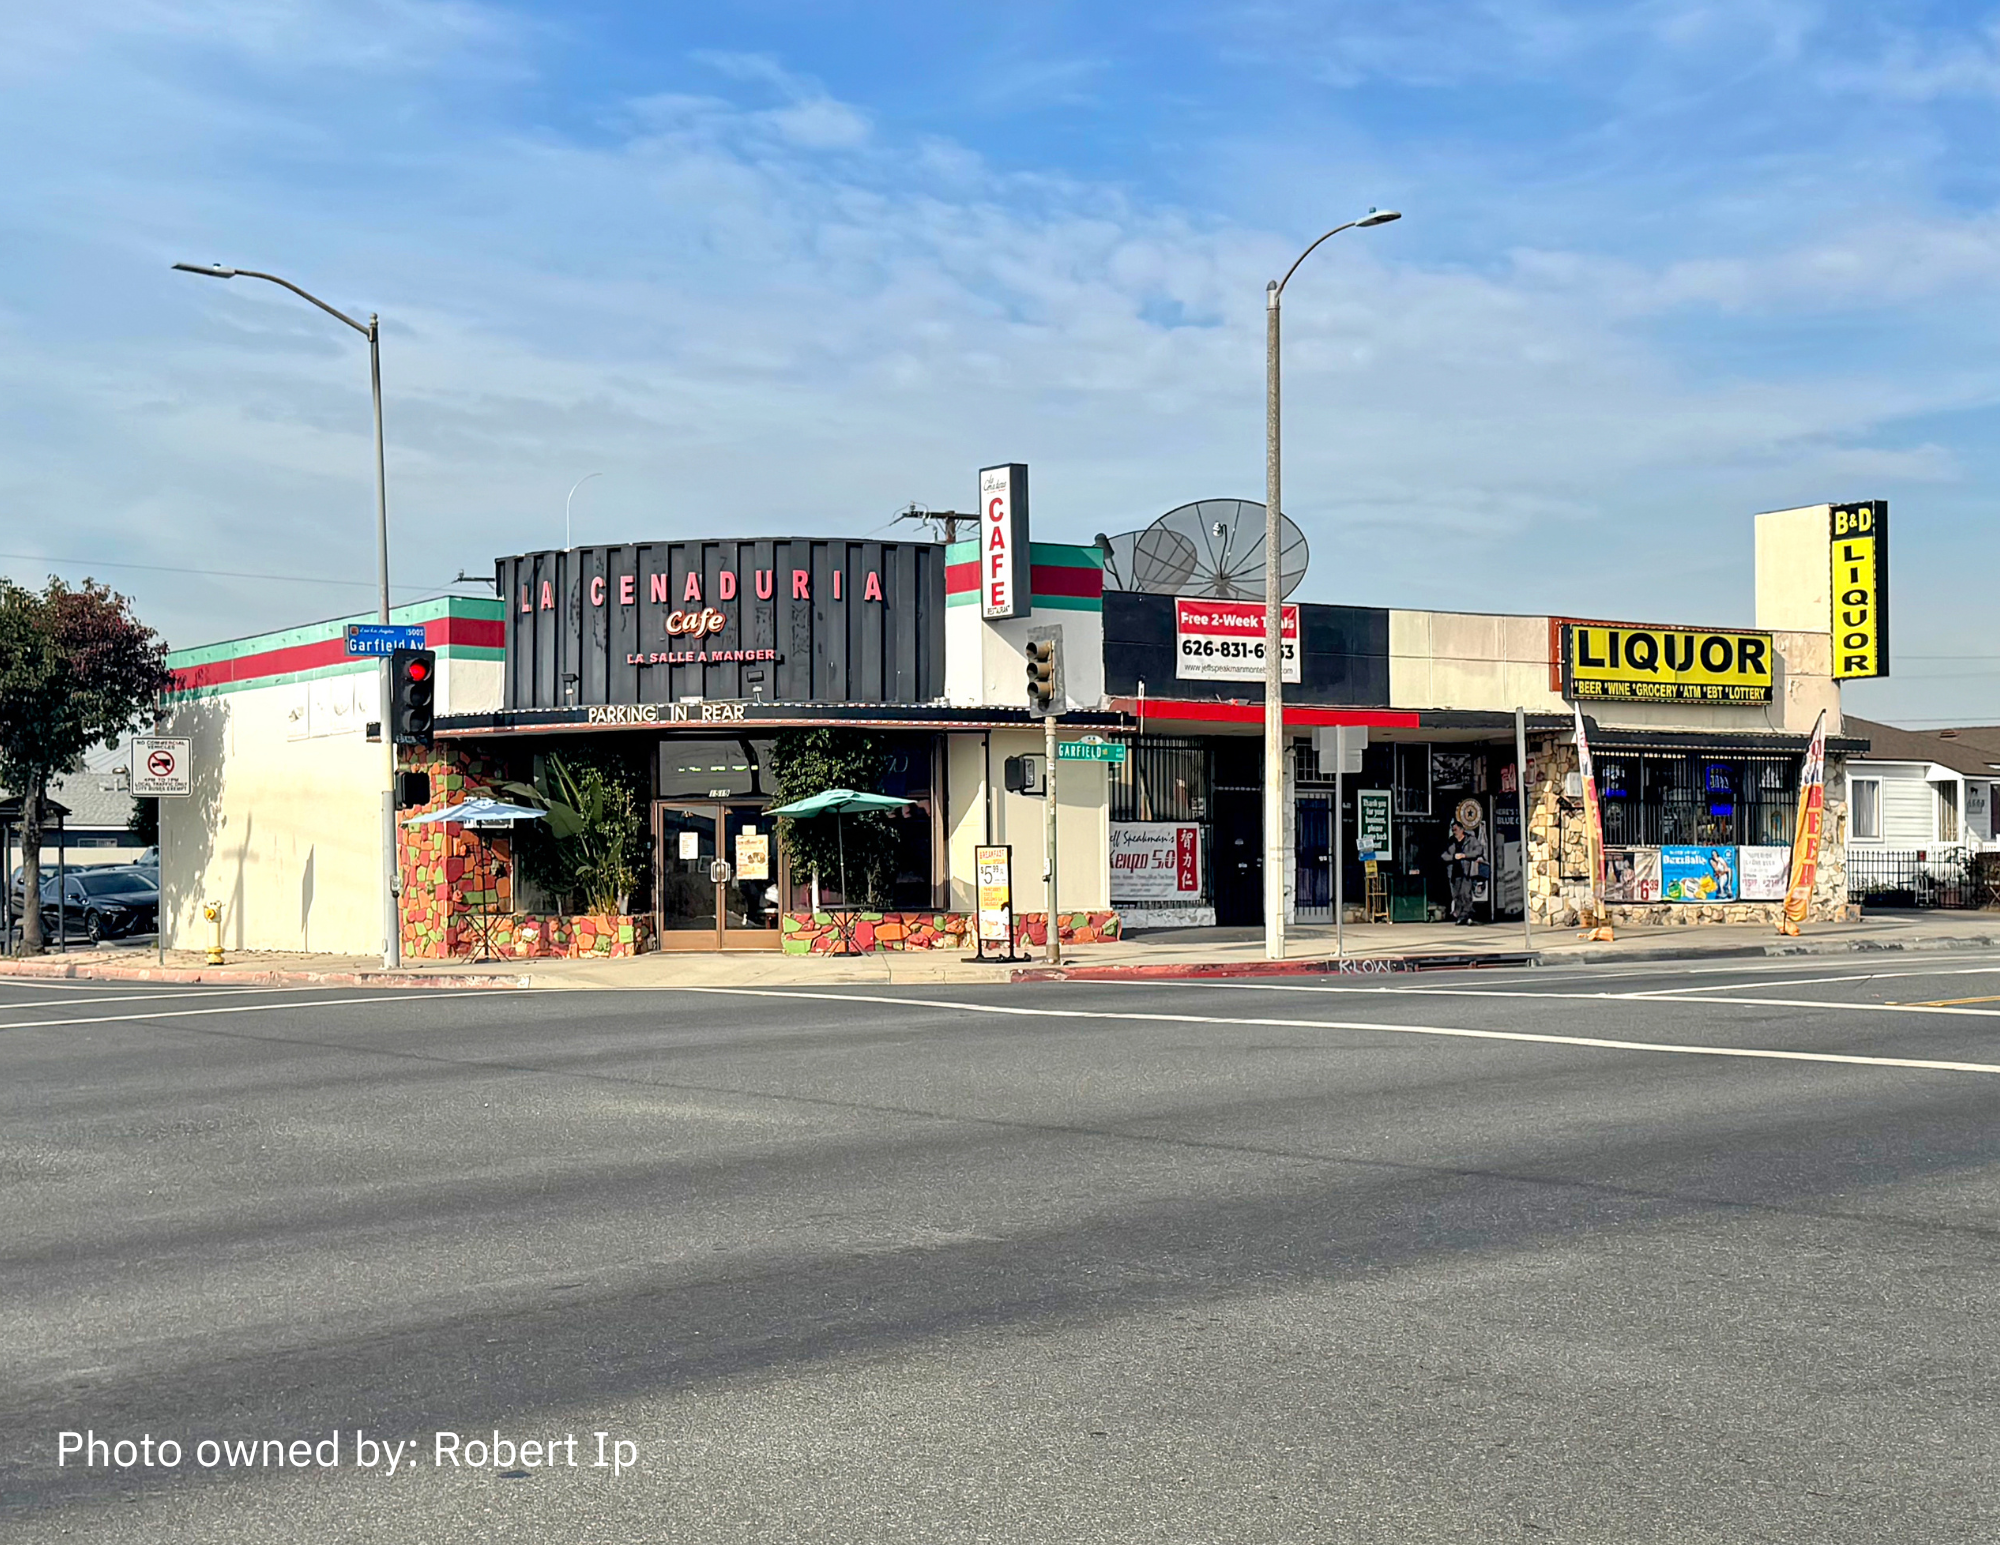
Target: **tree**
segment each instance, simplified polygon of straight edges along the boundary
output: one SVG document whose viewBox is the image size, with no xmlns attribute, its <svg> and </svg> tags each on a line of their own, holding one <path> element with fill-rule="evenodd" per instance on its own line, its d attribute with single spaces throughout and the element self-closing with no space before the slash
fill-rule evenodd
<svg viewBox="0 0 2000 1545">
<path fill-rule="evenodd" d="M 584 911 L 595 914 L 622 913 L 639 878 L 638 863 L 644 844 L 644 824 L 635 795 L 618 768 L 572 761 L 554 754 L 536 757 L 532 783 L 502 783 L 501 789 L 548 812 L 544 821 L 522 823 L 513 842 L 521 874 L 551 894 L 561 911 L 574 911 L 579 900 Z"/>
<path fill-rule="evenodd" d="M 895 871 L 897 841 L 893 824 L 884 813 L 870 812 L 837 817 L 783 818 L 779 837 L 795 877 L 815 870 L 830 879 L 839 873 L 843 847 L 849 883 L 871 900 L 884 892 Z M 863 732 L 841 728 L 784 730 L 773 741 L 771 759 L 775 804 L 788 804 L 835 787 L 879 793 L 885 772 L 885 760 L 873 739 Z"/>
<path fill-rule="evenodd" d="M 21 837 L 24 853 L 23 947 L 31 954 L 43 949 L 39 906 L 40 850 L 48 780 L 77 769 L 90 745 L 131 732 L 150 720 L 173 678 L 166 666 L 164 641 L 136 618 L 128 599 L 89 579 L 76 589 L 53 577 L 41 593 L 0 578 L 0 780 L 22 797 Z"/>
</svg>

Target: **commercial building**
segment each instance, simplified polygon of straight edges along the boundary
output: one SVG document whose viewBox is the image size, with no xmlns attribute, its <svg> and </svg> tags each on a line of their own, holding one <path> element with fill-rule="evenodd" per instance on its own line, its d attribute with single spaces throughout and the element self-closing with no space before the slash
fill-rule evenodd
<svg viewBox="0 0 2000 1545">
<path fill-rule="evenodd" d="M 399 609 L 439 654 L 437 738 L 403 764 L 431 775 L 430 808 L 530 778 L 539 753 L 615 760 L 645 800 L 651 844 L 643 878 L 616 922 L 558 916 L 513 873 L 507 841 L 444 825 L 401 829 L 402 941 L 408 954 L 691 948 L 965 947 L 979 846 L 1011 845 L 1016 936 L 1039 942 L 1052 912 L 1066 938 L 1087 942 L 1132 926 L 1243 926 L 1262 922 L 1262 607 L 1164 542 L 1052 544 L 1031 539 L 1024 467 L 983 472 L 979 537 L 957 544 L 796 536 L 636 542 L 501 557 L 492 599 L 447 598 Z M 1827 542 L 1841 505 L 1758 517 L 1755 627 L 1605 618 L 1595 602 L 1568 616 L 1512 616 L 1286 603 L 1285 907 L 1296 920 L 1330 919 L 1336 862 L 1352 914 L 1423 917 L 1442 905 L 1445 829 L 1456 814 L 1489 832 L 1496 865 L 1480 899 L 1486 917 L 1574 922 L 1588 895 L 1573 708 L 1587 718 L 1612 858 L 1614 917 L 1713 922 L 1773 916 L 1773 854 L 1790 843 L 1801 756 L 1822 713 L 1830 730 L 1830 816 L 1815 915 L 1843 913 L 1844 757 L 1866 747 L 1842 726 Z M 379 949 L 379 752 L 367 747 L 379 710 L 374 662 L 344 657 L 341 619 L 174 654 L 180 689 L 163 731 L 194 738 L 195 794 L 164 809 L 162 885 L 178 936 L 189 939 L 201 901 L 221 899 L 231 946 L 357 952 Z M 881 791 L 902 798 L 890 871 L 845 897 L 834 874 L 796 873 L 773 834 L 774 766 L 798 732 L 833 729 L 864 735 L 886 769 Z M 1058 737 L 1118 742 L 1124 760 L 1058 760 L 1055 781 L 1060 860 L 1054 896 L 1043 879 L 1044 729 L 1025 693 L 1024 648 L 1043 639 L 1059 646 Z M 1368 742 L 1337 800 L 1327 733 L 1343 727 Z M 1516 709 L 1526 719 L 1527 767 L 1515 765 Z M 828 909 L 869 900 L 862 917 Z"/>
</svg>

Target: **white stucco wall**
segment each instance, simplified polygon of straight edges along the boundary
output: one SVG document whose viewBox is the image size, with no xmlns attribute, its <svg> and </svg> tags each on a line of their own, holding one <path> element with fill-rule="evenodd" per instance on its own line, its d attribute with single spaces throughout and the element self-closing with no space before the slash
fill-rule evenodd
<svg viewBox="0 0 2000 1545">
<path fill-rule="evenodd" d="M 1107 771 L 1100 763 L 1063 763 L 1058 770 L 1058 911 L 1106 910 L 1109 906 L 1109 839 Z M 1043 877 L 1045 800 L 1005 792 L 1003 763 L 1009 756 L 1044 754 L 1044 738 L 1038 731 L 994 731 L 990 736 L 994 843 L 1012 844 L 1016 912 L 1047 911 L 1047 891 Z M 975 848 L 986 840 L 985 785 L 982 764 L 983 738 L 977 734 L 953 735 L 949 747 L 950 809 L 948 815 L 952 909 L 970 911 L 976 905 Z"/>
<path fill-rule="evenodd" d="M 171 948 L 203 948 L 211 935 L 199 912 L 205 900 L 223 904 L 226 948 L 373 954 L 383 947 L 380 890 L 380 800 L 386 777 L 383 748 L 364 739 L 362 725 L 378 716 L 376 673 L 366 671 L 319 682 L 250 687 L 184 702 L 163 719 L 160 732 L 193 739 L 193 796 L 162 801 L 162 903 Z M 300 703 L 337 700 L 342 685 L 348 706 L 343 729 L 325 734 L 299 734 Z"/>
</svg>

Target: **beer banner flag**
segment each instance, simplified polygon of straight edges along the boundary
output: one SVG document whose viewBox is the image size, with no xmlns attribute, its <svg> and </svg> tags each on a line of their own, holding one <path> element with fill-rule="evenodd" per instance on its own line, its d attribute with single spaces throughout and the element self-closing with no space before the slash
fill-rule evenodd
<svg viewBox="0 0 2000 1545">
<path fill-rule="evenodd" d="M 1592 914 L 1601 920 L 1604 916 L 1605 852 L 1602 810 L 1595 782 L 1593 765 L 1580 705 L 1573 704 L 1575 715 L 1575 736 L 1587 822 L 1588 858 L 1591 880 Z"/>
<path fill-rule="evenodd" d="M 1824 809 L 1825 713 L 1821 710 L 1800 773 L 1799 807 L 1790 874 L 1780 929 L 1782 934 L 1795 935 L 1807 917 L 1815 884 L 1821 841 Z"/>
</svg>

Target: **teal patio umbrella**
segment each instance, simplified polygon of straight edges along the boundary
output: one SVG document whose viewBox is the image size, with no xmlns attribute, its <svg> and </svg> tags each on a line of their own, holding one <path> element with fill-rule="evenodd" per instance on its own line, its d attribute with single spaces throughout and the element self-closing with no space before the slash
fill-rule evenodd
<svg viewBox="0 0 2000 1545">
<path fill-rule="evenodd" d="M 849 897 L 844 862 L 844 827 L 840 822 L 845 813 L 889 810 L 914 804 L 912 800 L 834 787 L 769 811 L 771 815 L 792 818 L 807 818 L 830 814 L 836 815 L 841 878 L 841 890 L 844 900 Z"/>
</svg>

